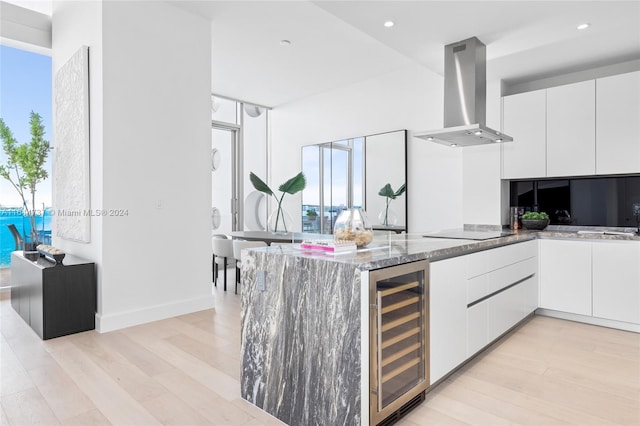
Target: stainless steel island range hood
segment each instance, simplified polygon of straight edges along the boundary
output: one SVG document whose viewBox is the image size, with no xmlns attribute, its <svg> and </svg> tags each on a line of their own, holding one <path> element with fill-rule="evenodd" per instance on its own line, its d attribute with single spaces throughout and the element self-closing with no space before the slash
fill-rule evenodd
<svg viewBox="0 0 640 426">
<path fill-rule="evenodd" d="M 486 47 L 476 36 L 468 39 L 454 43 L 445 46 L 444 107 L 444 129 L 414 133 L 414 136 L 420 138 L 449 146 L 460 147 L 513 141 L 513 138 L 486 126 Z"/>
</svg>

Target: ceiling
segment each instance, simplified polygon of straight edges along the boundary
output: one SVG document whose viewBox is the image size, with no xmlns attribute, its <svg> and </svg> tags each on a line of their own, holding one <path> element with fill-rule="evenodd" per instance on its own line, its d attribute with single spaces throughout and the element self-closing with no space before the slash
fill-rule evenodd
<svg viewBox="0 0 640 426">
<path fill-rule="evenodd" d="M 439 74 L 443 74 L 444 45 L 475 36 L 487 45 L 487 79 L 503 79 L 508 85 L 619 62 L 640 59 L 640 1 L 320 1 L 295 1 L 180 1 L 178 6 L 212 19 L 213 50 L 212 85 L 215 93 L 269 106 L 275 106 L 338 87 L 368 79 L 418 63 Z M 584 22 L 592 24 L 587 30 L 576 30 L 577 25 Z M 387 20 L 395 21 L 395 27 L 385 28 L 382 23 Z M 289 40 L 291 44 L 281 45 L 280 40 Z"/>
<path fill-rule="evenodd" d="M 339 87 L 348 85 L 418 64 L 443 75 L 444 45 L 475 36 L 487 45 L 487 78 L 514 84 L 610 64 L 640 59 L 640 0 L 624 1 L 430 1 L 426 0 L 398 1 L 363 0 L 355 1 L 307 1 L 303 0 L 269 1 L 172 0 L 174 5 L 212 20 L 212 90 L 218 94 L 267 106 L 276 106 Z M 7 0 L 50 15 L 51 0 Z M 576 26 L 584 21 L 592 24 L 587 30 L 577 30 Z M 396 23 L 392 28 L 384 28 L 383 23 L 389 19 Z M 290 44 L 282 45 L 280 40 L 289 40 Z"/>
</svg>

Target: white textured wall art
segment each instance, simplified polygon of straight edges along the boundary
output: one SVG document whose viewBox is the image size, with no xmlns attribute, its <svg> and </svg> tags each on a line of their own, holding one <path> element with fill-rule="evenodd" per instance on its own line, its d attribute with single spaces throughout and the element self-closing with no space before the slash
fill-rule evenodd
<svg viewBox="0 0 640 426">
<path fill-rule="evenodd" d="M 54 204 L 53 204 L 56 235 L 65 239 L 81 242 L 90 242 L 90 216 L 89 131 L 89 50 L 87 46 L 82 46 L 60 69 L 55 76 L 55 142 L 53 170 L 54 190 Z"/>
</svg>

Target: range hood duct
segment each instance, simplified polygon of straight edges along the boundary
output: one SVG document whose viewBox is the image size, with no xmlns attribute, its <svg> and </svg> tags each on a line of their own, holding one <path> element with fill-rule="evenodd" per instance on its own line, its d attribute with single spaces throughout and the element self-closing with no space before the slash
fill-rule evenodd
<svg viewBox="0 0 640 426">
<path fill-rule="evenodd" d="M 445 46 L 444 109 L 444 129 L 415 133 L 416 137 L 450 146 L 459 147 L 490 144 L 498 142 L 511 142 L 513 138 L 486 126 L 486 47 L 476 36 L 468 39 L 454 43 Z"/>
</svg>

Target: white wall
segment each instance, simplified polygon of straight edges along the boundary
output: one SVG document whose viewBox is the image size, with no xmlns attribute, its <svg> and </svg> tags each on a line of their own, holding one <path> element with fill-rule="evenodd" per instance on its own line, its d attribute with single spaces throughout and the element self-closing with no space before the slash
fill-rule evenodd
<svg viewBox="0 0 640 426">
<path fill-rule="evenodd" d="M 504 221 L 503 217 L 507 209 L 503 206 L 502 195 L 503 185 L 501 181 L 501 152 L 499 144 L 463 147 L 463 223 L 468 224 L 501 225 Z M 487 109 L 486 122 L 487 126 L 496 130 L 502 130 L 501 109 L 501 86 L 499 81 L 489 81 L 487 85 Z"/>
<path fill-rule="evenodd" d="M 91 184 L 93 209 L 126 209 L 129 215 L 122 217 L 108 217 L 92 222 L 92 243 L 84 245 L 58 239 L 55 243 L 65 250 L 97 261 L 99 284 L 97 327 L 102 332 L 131 325 L 204 309 L 212 306 L 211 281 L 210 211 L 211 201 L 210 150 L 211 143 L 210 108 L 211 69 L 210 22 L 161 1 L 143 2 L 71 2 L 54 6 L 54 70 L 58 69 L 72 52 L 84 43 L 90 46 L 91 94 Z"/>
<path fill-rule="evenodd" d="M 55 86 L 55 76 L 58 71 L 82 44 L 89 46 L 90 80 L 90 163 L 91 207 L 96 208 L 103 205 L 103 154 L 103 107 L 102 102 L 103 94 L 102 21 L 102 7 L 100 2 L 54 1 L 52 16 L 53 27 L 52 36 L 52 52 L 53 91 L 58 90 Z M 87 244 L 73 242 L 56 237 L 56 222 L 54 216 L 52 224 L 52 245 L 70 253 L 96 262 L 98 290 L 97 310 L 102 313 L 102 246 L 103 224 L 102 218 L 91 217 L 91 242 Z M 52 137 L 53 157 L 55 157 L 56 141 Z M 56 191 L 63 191 L 67 189 L 52 187 L 54 198 Z M 55 117 L 55 103 L 52 108 Z"/>
<path fill-rule="evenodd" d="M 443 124 L 443 78 L 418 65 L 335 90 L 323 93 L 275 108 L 272 112 L 272 124 L 270 171 L 269 183 L 277 186 L 301 170 L 301 146 L 408 128 L 408 175 L 407 190 L 409 210 L 409 232 L 420 232 L 458 227 L 462 226 L 462 151 L 431 143 L 412 137 L 412 132 L 440 128 Z M 299 211 L 301 196 L 285 196 L 285 207 L 290 213 Z"/>
</svg>

